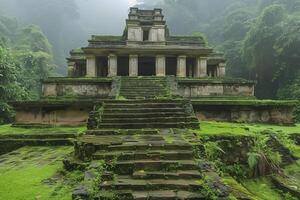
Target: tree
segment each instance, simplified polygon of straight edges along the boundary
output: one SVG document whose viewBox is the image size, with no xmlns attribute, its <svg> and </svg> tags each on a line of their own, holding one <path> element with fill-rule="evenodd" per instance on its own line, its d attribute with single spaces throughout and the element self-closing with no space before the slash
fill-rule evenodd
<svg viewBox="0 0 300 200">
<path fill-rule="evenodd" d="M 256 95 L 261 98 L 272 98 L 276 97 L 276 92 L 278 88 L 278 81 L 274 76 L 277 71 L 279 67 L 277 63 L 276 49 L 275 49 L 274 45 L 278 37 L 282 34 L 283 30 L 283 22 L 285 18 L 285 14 L 284 10 L 281 6 L 277 5 L 271 5 L 265 9 L 255 23 L 251 28 L 246 37 L 243 46 L 243 57 L 247 65 L 250 69 L 252 79 L 256 79 L 258 83 L 256 90 Z"/>
<path fill-rule="evenodd" d="M 0 102 L 0 124 L 9 122 L 11 121 L 13 116 L 13 112 L 11 107 L 8 103 L 9 101 L 13 101 L 23 99 L 21 98 L 26 98 L 27 94 L 26 96 L 25 88 L 20 84 L 21 74 L 22 69 L 16 64 L 16 60 L 12 55 L 9 49 L 5 48 L 7 47 L 0 46 Z"/>
</svg>

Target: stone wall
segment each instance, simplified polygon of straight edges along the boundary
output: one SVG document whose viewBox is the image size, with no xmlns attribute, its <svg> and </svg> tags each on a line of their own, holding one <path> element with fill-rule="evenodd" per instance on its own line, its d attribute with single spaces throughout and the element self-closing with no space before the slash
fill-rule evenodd
<svg viewBox="0 0 300 200">
<path fill-rule="evenodd" d="M 207 82 L 207 83 L 203 82 L 185 83 L 178 82 L 178 91 L 181 96 L 188 98 L 216 96 L 254 96 L 254 84 L 243 84 L 223 83 L 211 83 Z"/>
<path fill-rule="evenodd" d="M 22 108 L 18 108 L 16 113 L 15 122 L 16 125 L 30 124 L 31 125 L 40 125 L 63 126 L 73 126 L 86 125 L 89 113 L 92 108 L 88 106 L 81 106 L 80 105 L 76 106 L 52 107 L 46 107 L 25 108 L 27 109 Z"/>
<path fill-rule="evenodd" d="M 294 123 L 292 111 L 293 111 L 293 107 L 285 106 L 275 107 L 277 106 L 254 106 L 248 105 L 250 106 L 244 105 L 237 106 L 231 105 L 193 105 L 196 115 L 199 120 L 216 121 L 238 122 L 257 123 L 280 124 L 292 124 Z"/>
<path fill-rule="evenodd" d="M 72 83 L 43 83 L 42 90 L 42 96 L 45 97 L 59 97 L 63 96 L 68 97 L 108 97 L 111 91 L 111 82 L 93 83 L 78 83 L 74 82 Z"/>
</svg>

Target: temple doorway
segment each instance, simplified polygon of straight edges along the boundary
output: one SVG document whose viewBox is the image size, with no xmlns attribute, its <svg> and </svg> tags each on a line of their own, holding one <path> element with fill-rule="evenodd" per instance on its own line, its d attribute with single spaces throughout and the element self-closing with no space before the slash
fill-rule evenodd
<svg viewBox="0 0 300 200">
<path fill-rule="evenodd" d="M 127 56 L 118 56 L 117 61 L 117 76 L 129 76 L 129 57 Z"/>
<path fill-rule="evenodd" d="M 187 77 L 194 77 L 194 72 L 196 63 L 196 59 L 192 57 L 188 57 L 186 61 L 186 73 Z"/>
<path fill-rule="evenodd" d="M 97 57 L 96 61 L 97 69 L 96 67 L 97 77 L 107 77 L 108 73 L 108 58 L 103 56 L 99 57 Z"/>
<path fill-rule="evenodd" d="M 177 72 L 177 58 L 175 57 L 166 57 L 166 75 L 172 76 L 170 75 L 176 76 Z"/>
<path fill-rule="evenodd" d="M 138 75 L 141 76 L 155 76 L 156 74 L 156 68 L 155 70 L 156 61 L 155 57 L 139 57 L 138 62 Z"/>
</svg>

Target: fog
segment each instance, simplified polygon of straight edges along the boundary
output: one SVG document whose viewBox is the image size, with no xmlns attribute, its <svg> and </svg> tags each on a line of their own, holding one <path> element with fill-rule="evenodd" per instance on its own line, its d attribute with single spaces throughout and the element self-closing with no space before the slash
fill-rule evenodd
<svg viewBox="0 0 300 200">
<path fill-rule="evenodd" d="M 0 14 L 6 16 L 17 18 L 18 22 L 23 25 L 30 24 L 35 24 L 41 27 L 42 30 L 49 40 L 53 48 L 53 52 L 56 64 L 63 68 L 62 66 L 65 66 L 65 59 L 68 55 L 69 51 L 73 48 L 81 47 L 87 45 L 87 41 L 92 34 L 118 35 L 122 35 L 125 25 L 125 21 L 128 14 L 129 7 L 136 4 L 136 0 L 54 0 L 0 0 Z"/>
</svg>

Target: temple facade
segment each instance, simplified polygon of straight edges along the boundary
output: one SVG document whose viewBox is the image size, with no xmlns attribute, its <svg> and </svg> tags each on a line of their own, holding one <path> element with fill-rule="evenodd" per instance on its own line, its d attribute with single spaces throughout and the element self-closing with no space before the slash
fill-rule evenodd
<svg viewBox="0 0 300 200">
<path fill-rule="evenodd" d="M 226 77 L 225 71 L 226 63 L 222 53 L 219 53 L 208 47 L 202 36 L 171 36 L 161 9 L 143 10 L 136 8 L 131 8 L 123 35 L 119 36 L 92 36 L 88 42 L 88 46 L 72 50 L 68 60 L 68 77 L 50 77 L 42 81 L 42 88 L 40 100 L 34 101 L 13 102 L 16 114 L 15 126 L 75 126 L 88 124 L 100 128 L 150 128 L 199 127 L 199 122 L 195 120 L 195 116 L 200 120 L 209 120 L 243 122 L 276 123 L 293 124 L 292 112 L 294 104 L 289 102 L 267 101 L 260 101 L 255 98 L 255 81 Z M 105 113 L 96 120 L 92 120 L 95 115 L 95 109 L 101 106 Z M 110 104 L 117 108 L 108 108 Z M 142 114 L 144 118 L 138 118 Z"/>
<path fill-rule="evenodd" d="M 127 76 L 165 76 L 172 75 L 178 77 L 189 77 L 193 78 L 214 77 L 225 77 L 225 61 L 222 54 L 217 54 L 209 46 L 208 48 L 202 36 L 171 36 L 161 9 L 147 10 L 141 10 L 137 8 L 131 8 L 129 13 L 123 36 L 92 36 L 87 47 L 71 51 L 71 56 L 68 60 L 68 71 L 70 77 L 104 77 Z"/>
</svg>

